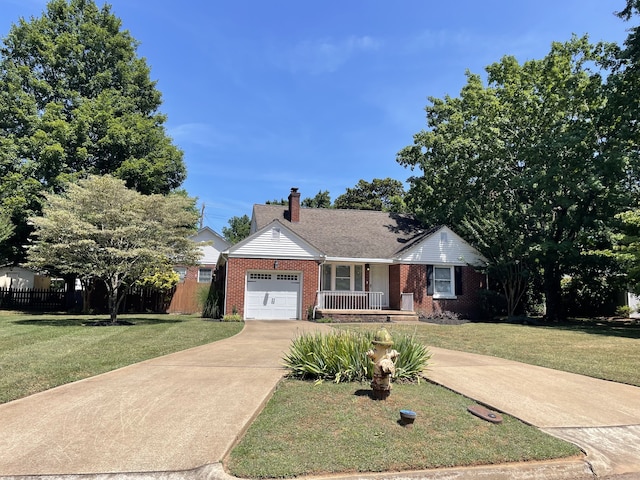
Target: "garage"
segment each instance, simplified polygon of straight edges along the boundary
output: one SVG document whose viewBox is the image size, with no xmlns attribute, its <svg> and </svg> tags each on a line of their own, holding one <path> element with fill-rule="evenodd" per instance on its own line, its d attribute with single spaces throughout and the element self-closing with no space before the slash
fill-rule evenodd
<svg viewBox="0 0 640 480">
<path fill-rule="evenodd" d="M 276 319 L 298 319 L 300 293 L 301 289 L 301 273 L 265 272 L 248 272 L 247 277 L 245 300 L 246 298 L 245 318 L 265 320 Z"/>
</svg>

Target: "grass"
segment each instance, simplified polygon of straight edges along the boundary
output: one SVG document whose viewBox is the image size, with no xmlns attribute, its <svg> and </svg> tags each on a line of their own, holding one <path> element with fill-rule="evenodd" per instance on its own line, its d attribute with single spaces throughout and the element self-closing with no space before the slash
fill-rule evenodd
<svg viewBox="0 0 640 480">
<path fill-rule="evenodd" d="M 28 315 L 0 312 L 0 404 L 54 387 L 109 371 L 144 360 L 208 343 L 234 335 L 242 329 L 243 324 L 207 321 L 195 316 L 151 315 L 120 315 L 119 320 L 134 323 L 128 326 L 84 326 L 99 319 L 94 316 L 66 315 Z"/>
<path fill-rule="evenodd" d="M 548 326 L 538 326 L 498 323 L 469 323 L 461 325 L 437 325 L 421 323 L 416 325 L 392 325 L 387 327 L 391 334 L 398 332 L 415 334 L 416 338 L 427 345 L 493 356 L 637 386 L 640 386 L 640 326 L 592 320 L 594 321 L 575 321 L 567 324 Z M 358 329 L 369 329 L 374 327 L 355 325 L 347 325 L 339 328 Z"/>
<path fill-rule="evenodd" d="M 554 438 L 511 417 L 505 416 L 502 424 L 494 425 L 469 414 L 465 409 L 475 402 L 441 387 L 425 382 L 418 384 L 395 384 L 389 399 L 377 402 L 369 397 L 370 385 L 357 383 L 323 383 L 318 385 L 300 380 L 287 380 L 281 383 L 271 400 L 226 461 L 226 469 L 233 475 L 246 478 L 270 478 L 357 472 L 396 471 L 562 458 L 581 454 L 577 447 Z M 410 430 L 399 425 L 400 409 L 410 409 L 418 413 L 415 425 Z"/>
</svg>

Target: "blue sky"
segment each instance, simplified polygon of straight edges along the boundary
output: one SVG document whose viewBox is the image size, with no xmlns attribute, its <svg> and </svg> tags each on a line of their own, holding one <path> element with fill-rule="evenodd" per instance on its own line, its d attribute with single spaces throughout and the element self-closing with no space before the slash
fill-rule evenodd
<svg viewBox="0 0 640 480">
<path fill-rule="evenodd" d="M 589 34 L 591 40 L 624 41 L 628 25 L 612 14 L 624 6 L 624 0 L 499 0 L 444 2 L 421 0 L 384 1 L 374 0 L 182 0 L 111 0 L 112 10 L 140 43 L 138 54 L 146 58 L 163 97 L 161 111 L 168 116 L 167 132 L 184 152 L 189 176 L 183 187 L 205 207 L 204 224 L 220 232 L 232 216 L 251 215 L 252 204 L 287 197 L 291 186 L 299 187 L 303 199 L 328 189 L 333 200 L 360 180 L 391 177 L 403 181 L 413 174 L 396 163 L 396 153 L 411 142 L 413 134 L 426 127 L 424 108 L 429 97 L 457 96 L 465 82 L 465 70 L 483 74 L 484 67 L 506 55 L 514 55 L 520 62 L 545 56 L 552 41 L 567 41 L 573 34 Z M 0 0 L 0 34 L 3 38 L 19 17 L 39 16 L 47 5 L 45 0 Z"/>
</svg>

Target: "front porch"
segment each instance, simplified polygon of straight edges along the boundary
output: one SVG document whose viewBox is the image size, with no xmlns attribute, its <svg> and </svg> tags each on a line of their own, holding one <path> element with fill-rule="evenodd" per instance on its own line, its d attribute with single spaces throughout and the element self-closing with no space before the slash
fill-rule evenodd
<svg viewBox="0 0 640 480">
<path fill-rule="evenodd" d="M 315 320 L 326 319 L 330 319 L 337 323 L 379 323 L 383 322 L 418 321 L 419 319 L 418 315 L 415 311 L 393 310 L 386 310 L 376 309 L 378 310 L 357 309 L 353 310 L 317 309 L 315 315 Z"/>
<path fill-rule="evenodd" d="M 413 293 L 402 293 L 400 309 L 391 309 L 385 300 L 383 292 L 367 291 L 318 291 L 317 296 L 317 302 L 314 311 L 314 319 L 330 319 L 337 322 L 384 322 L 407 321 L 418 321 L 418 316 L 413 309 Z"/>
</svg>

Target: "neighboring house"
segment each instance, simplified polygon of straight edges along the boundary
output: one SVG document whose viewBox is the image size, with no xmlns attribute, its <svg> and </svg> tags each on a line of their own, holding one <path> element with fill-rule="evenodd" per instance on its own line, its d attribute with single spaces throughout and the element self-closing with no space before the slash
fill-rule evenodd
<svg viewBox="0 0 640 480">
<path fill-rule="evenodd" d="M 48 289 L 50 286 L 50 277 L 40 275 L 33 271 L 28 269 L 16 266 L 0 267 L 0 288 L 11 288 L 15 290 L 40 289 Z"/>
<path fill-rule="evenodd" d="M 198 290 L 205 288 L 209 289 L 220 253 L 230 247 L 230 243 L 226 241 L 223 237 L 208 227 L 203 227 L 190 239 L 199 244 L 202 255 L 196 266 L 175 266 L 174 270 L 180 275 L 180 281 L 177 286 L 168 309 L 168 313 L 195 313 L 201 311 L 201 306 L 198 302 Z"/>
<path fill-rule="evenodd" d="M 427 229 L 410 216 L 376 211 L 300 208 L 300 192 L 295 187 L 291 192 L 288 206 L 254 205 L 250 236 L 222 253 L 219 263 L 218 279 L 224 286 L 224 314 L 237 312 L 245 319 L 297 319 L 327 317 L 345 320 L 384 320 L 393 315 L 401 314 L 415 319 L 418 312 L 427 315 L 443 311 L 452 311 L 469 317 L 479 313 L 479 290 L 486 287 L 486 278 L 471 266 L 483 261 L 477 251 L 445 225 Z"/>
</svg>

